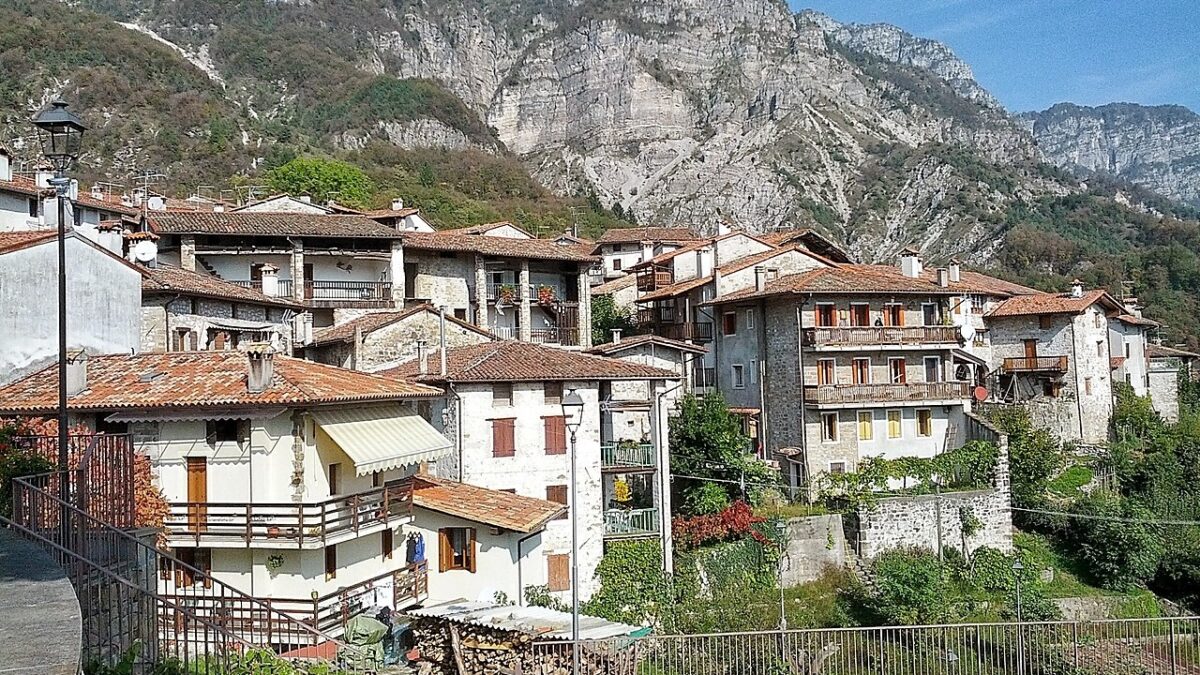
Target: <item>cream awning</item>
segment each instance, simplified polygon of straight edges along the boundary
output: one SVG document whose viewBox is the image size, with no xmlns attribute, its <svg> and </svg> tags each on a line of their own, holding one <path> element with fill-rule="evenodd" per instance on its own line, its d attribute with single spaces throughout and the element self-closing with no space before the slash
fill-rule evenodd
<svg viewBox="0 0 1200 675">
<path fill-rule="evenodd" d="M 420 416 L 399 406 L 372 406 L 368 407 L 346 407 L 312 410 L 311 414 L 315 422 L 354 462 L 357 475 L 368 475 L 372 473 L 433 460 L 448 455 L 453 445 Z"/>
</svg>

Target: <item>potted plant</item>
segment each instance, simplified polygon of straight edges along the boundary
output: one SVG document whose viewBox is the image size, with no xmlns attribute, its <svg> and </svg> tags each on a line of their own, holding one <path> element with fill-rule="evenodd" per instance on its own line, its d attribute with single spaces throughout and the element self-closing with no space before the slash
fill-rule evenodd
<svg viewBox="0 0 1200 675">
<path fill-rule="evenodd" d="M 537 295 L 538 303 L 544 305 L 553 304 L 556 300 L 554 287 L 542 284 L 537 287 Z"/>
<path fill-rule="evenodd" d="M 274 525 L 272 525 L 267 527 L 267 534 L 268 538 L 276 538 L 280 535 L 281 531 L 279 527 Z"/>
<path fill-rule="evenodd" d="M 500 302 L 508 304 L 512 304 L 516 301 L 517 294 L 515 285 L 511 284 L 504 284 L 499 287 L 498 296 Z"/>
</svg>

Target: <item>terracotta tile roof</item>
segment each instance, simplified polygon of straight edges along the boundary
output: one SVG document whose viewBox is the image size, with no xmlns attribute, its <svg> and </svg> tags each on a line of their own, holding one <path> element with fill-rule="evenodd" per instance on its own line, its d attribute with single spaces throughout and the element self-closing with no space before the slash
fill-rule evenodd
<svg viewBox="0 0 1200 675">
<path fill-rule="evenodd" d="M 686 352 L 700 354 L 708 352 L 707 348 L 702 346 L 671 339 L 652 334 L 642 334 L 621 338 L 620 342 L 611 342 L 594 346 L 586 350 L 585 353 L 607 356 L 632 348 L 650 344 Z"/>
<path fill-rule="evenodd" d="M 1148 344 L 1146 347 L 1146 353 L 1151 358 L 1166 358 L 1170 357 L 1191 358 L 1200 358 L 1200 354 L 1193 352 L 1156 344 Z"/>
<path fill-rule="evenodd" d="M 540 529 L 545 523 L 566 511 L 566 506 L 558 503 L 434 477 L 426 474 L 418 474 L 413 481 L 413 502 L 415 506 L 457 517 L 522 533 L 530 533 Z"/>
<path fill-rule="evenodd" d="M 25 248 L 32 245 L 48 240 L 57 238 L 57 230 L 35 230 L 33 231 L 11 232 L 0 232 L 0 254 Z"/>
<path fill-rule="evenodd" d="M 13 192 L 30 196 L 52 196 L 54 192 L 53 188 L 41 188 L 37 187 L 36 181 L 26 176 L 13 175 L 11 181 L 0 181 L 0 191 L 4 191 Z"/>
<path fill-rule="evenodd" d="M 347 322 L 320 329 L 314 332 L 312 346 L 338 342 L 348 342 L 353 340 L 356 330 L 360 329 L 364 335 L 422 312 L 437 314 L 433 304 L 419 304 L 400 311 L 378 312 L 369 313 Z M 490 339 L 500 339 L 493 334 L 463 320 L 447 315 L 447 322 L 470 330 Z"/>
<path fill-rule="evenodd" d="M 1121 304 L 1105 291 L 1096 289 L 1086 292 L 1079 298 L 1074 297 L 1069 293 L 1046 293 L 1018 296 L 1006 300 L 986 315 L 987 318 L 1000 318 L 1018 316 L 1057 314 L 1079 314 L 1097 302 L 1101 302 L 1110 310 L 1121 311 Z"/>
<path fill-rule="evenodd" d="M 701 238 L 686 227 L 631 227 L 629 228 L 615 228 L 605 231 L 595 243 L 600 244 L 625 243 L 636 243 L 644 241 L 661 242 L 690 242 Z"/>
<path fill-rule="evenodd" d="M 679 282 L 656 290 L 645 294 L 637 298 L 638 303 L 648 302 L 670 298 L 677 297 L 714 281 L 715 277 L 711 275 L 703 277 L 699 277 Z"/>
<path fill-rule="evenodd" d="M 1121 356 L 1117 357 L 1110 357 L 1110 369 L 1114 370 L 1119 368 L 1123 366 L 1127 360 L 1127 357 Z"/>
<path fill-rule="evenodd" d="M 443 393 L 436 388 L 278 355 L 274 357 L 274 377 L 272 386 L 262 393 L 247 392 L 247 355 L 240 351 L 200 351 L 92 356 L 87 361 L 87 390 L 69 399 L 68 408 L 79 411 L 100 410 L 289 405 L 396 400 L 434 397 Z M 0 388 L 0 414 L 45 413 L 57 409 L 57 366 L 51 366 Z"/>
<path fill-rule="evenodd" d="M 771 249 L 737 259 L 718 268 L 717 272 L 724 274 L 733 273 L 763 263 L 788 252 L 795 251 L 829 265 L 834 264 L 817 255 L 800 247 L 788 247 L 780 249 Z M 712 275 L 682 281 L 643 295 L 636 300 L 640 303 L 675 297 L 691 291 L 713 281 L 716 275 Z M 749 291 L 753 292 L 752 286 Z"/>
<path fill-rule="evenodd" d="M 592 287 L 591 292 L 592 296 L 601 295 L 605 295 L 628 288 L 636 283 L 636 275 L 632 274 L 627 274 L 612 280 Z"/>
<path fill-rule="evenodd" d="M 532 240 L 464 234 L 456 231 L 444 231 L 435 233 L 415 232 L 400 232 L 405 247 L 410 249 L 455 252 L 473 252 L 488 256 L 567 261 L 585 263 L 594 262 L 594 258 L 581 250 L 578 246 L 557 244 L 553 240 L 537 239 Z"/>
<path fill-rule="evenodd" d="M 345 237 L 387 239 L 399 238 L 400 233 L 364 216 L 336 214 L 311 214 L 280 212 L 163 212 L 149 214 L 148 219 L 151 229 L 158 234 L 200 234 L 258 236 Z"/>
<path fill-rule="evenodd" d="M 380 209 L 361 212 L 364 215 L 373 218 L 403 218 L 418 214 L 420 211 L 416 208 L 404 208 L 394 210 L 390 209 Z"/>
<path fill-rule="evenodd" d="M 883 265 L 841 264 L 785 276 L 767 284 L 766 290 L 760 292 L 750 287 L 714 299 L 711 304 L 719 304 L 756 298 L 792 294 L 896 294 L 941 295 L 972 294 L 1011 295 L 1015 293 L 1036 293 L 1032 290 L 978 273 L 963 271 L 959 282 L 950 282 L 946 288 L 936 283 L 936 272 L 928 271 L 917 278 L 905 276 L 898 267 Z"/>
<path fill-rule="evenodd" d="M 1148 327 L 1159 327 L 1159 323 L 1149 319 L 1126 313 L 1117 316 L 1117 319 L 1122 322 L 1132 325 Z"/>
<path fill-rule="evenodd" d="M 424 377 L 419 376 L 419 364 L 415 359 L 394 368 L 379 372 L 380 375 L 432 382 L 448 381 L 458 382 L 520 381 L 677 379 L 678 375 L 667 370 L 535 344 L 508 340 L 454 348 L 448 351 L 448 374 L 445 378 L 435 372 L 440 356 L 440 350 L 434 350 L 428 357 L 431 373 Z"/>
<path fill-rule="evenodd" d="M 120 197 L 112 197 L 105 199 L 94 199 L 89 193 L 80 192 L 74 201 L 80 205 L 97 210 L 126 215 L 137 215 L 141 213 L 138 208 L 120 203 Z M 55 188 L 39 188 L 35 180 L 26 176 L 14 175 L 11 181 L 0 181 L 0 191 L 8 191 L 30 196 L 53 196 Z"/>
<path fill-rule="evenodd" d="M 474 235 L 484 235 L 493 230 L 503 227 L 510 227 L 525 234 L 530 238 L 536 238 L 524 229 L 510 222 L 504 221 L 498 222 L 481 224 L 448 231 L 453 232 Z"/>
<path fill-rule="evenodd" d="M 720 241 L 737 236 L 743 236 L 759 242 L 772 248 L 779 248 L 760 236 L 739 230 L 735 230 L 715 237 L 700 239 L 685 244 L 676 249 L 659 254 L 647 261 L 640 262 L 626 269 L 631 271 L 654 265 L 662 264 L 680 255 L 698 250 L 706 246 L 711 246 L 715 249 Z"/>
<path fill-rule="evenodd" d="M 301 304 L 283 298 L 267 296 L 259 290 L 238 285 L 207 273 L 186 270 L 181 268 L 160 263 L 157 267 L 140 266 L 144 276 L 142 284 L 143 293 L 158 293 L 191 295 L 229 300 L 245 303 L 293 308 L 303 308 Z"/>
</svg>

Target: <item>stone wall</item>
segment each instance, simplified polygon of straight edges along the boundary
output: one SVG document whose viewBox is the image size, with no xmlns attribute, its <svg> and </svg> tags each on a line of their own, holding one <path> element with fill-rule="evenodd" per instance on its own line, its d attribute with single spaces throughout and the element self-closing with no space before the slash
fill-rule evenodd
<svg viewBox="0 0 1200 675">
<path fill-rule="evenodd" d="M 840 567 L 846 564 L 846 541 L 842 518 L 838 513 L 816 516 L 791 518 L 787 519 L 787 541 L 783 564 L 783 586 L 790 587 L 818 579 L 827 567 Z"/>
<path fill-rule="evenodd" d="M 968 552 L 985 545 L 1007 552 L 1012 550 L 1011 510 L 1007 493 L 999 490 L 989 489 L 965 492 L 943 493 L 940 497 L 933 495 L 894 497 L 881 499 L 873 508 L 858 512 L 857 553 L 864 558 L 872 558 L 890 549 L 908 546 L 921 546 L 937 551 L 939 538 L 938 525 L 940 511 L 942 547 L 962 550 L 963 544 L 961 509 L 969 509 L 982 524 L 978 531 L 966 538 L 965 545 Z"/>
<path fill-rule="evenodd" d="M 1180 364 L 1172 360 L 1165 363 L 1159 362 L 1151 362 L 1148 374 L 1148 390 L 1154 410 L 1168 422 L 1177 422 L 1179 415 L 1179 372 Z"/>
</svg>

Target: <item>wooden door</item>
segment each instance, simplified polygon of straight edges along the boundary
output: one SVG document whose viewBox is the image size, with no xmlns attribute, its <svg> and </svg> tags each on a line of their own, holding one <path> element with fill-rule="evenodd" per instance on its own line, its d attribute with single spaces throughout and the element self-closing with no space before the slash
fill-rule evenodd
<svg viewBox="0 0 1200 675">
<path fill-rule="evenodd" d="M 189 527 L 194 532 L 201 532 L 205 531 L 207 492 L 207 459 L 203 457 L 187 457 L 186 461 L 187 477 L 187 495 L 189 519 Z"/>
<path fill-rule="evenodd" d="M 1037 339 L 1023 339 L 1024 347 L 1024 352 L 1025 358 L 1032 361 L 1037 358 Z"/>
<path fill-rule="evenodd" d="M 578 328 L 579 326 L 579 313 L 577 305 L 565 305 L 560 308 L 558 319 L 559 344 L 566 346 L 575 346 L 579 344 Z"/>
<path fill-rule="evenodd" d="M 304 299 L 310 300 L 314 297 L 313 293 L 314 283 L 313 275 L 314 275 L 313 263 L 305 263 L 303 266 Z"/>
</svg>

